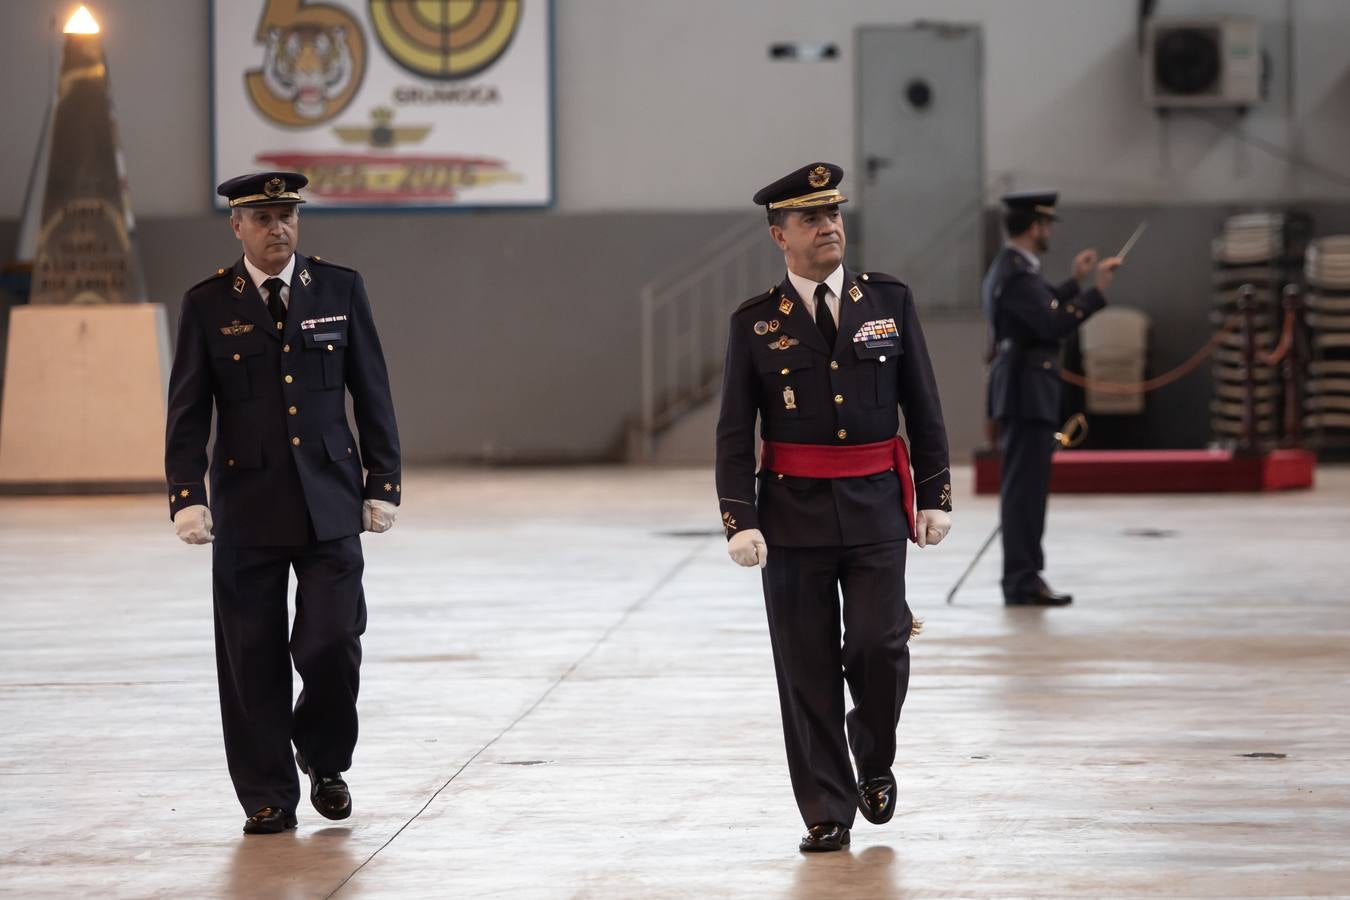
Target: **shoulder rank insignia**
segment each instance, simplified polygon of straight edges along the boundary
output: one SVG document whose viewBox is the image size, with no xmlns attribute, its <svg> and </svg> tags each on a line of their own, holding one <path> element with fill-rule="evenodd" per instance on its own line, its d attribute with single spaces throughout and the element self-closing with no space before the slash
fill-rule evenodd
<svg viewBox="0 0 1350 900">
<path fill-rule="evenodd" d="M 853 302 L 857 302 L 861 299 L 862 295 L 861 289 L 855 284 L 853 284 L 848 291 L 849 296 Z"/>
<path fill-rule="evenodd" d="M 249 333 L 255 328 L 253 324 L 242 323 L 236 318 L 229 326 L 225 326 L 220 328 L 221 333 L 226 336 L 236 336 Z"/>
<path fill-rule="evenodd" d="M 778 307 L 779 311 L 784 315 L 790 314 L 793 308 L 793 301 L 787 297 L 783 296 Z"/>
<path fill-rule="evenodd" d="M 243 276 L 236 276 L 233 285 L 233 289 L 236 294 L 241 294 L 244 292 L 246 281 Z"/>
</svg>

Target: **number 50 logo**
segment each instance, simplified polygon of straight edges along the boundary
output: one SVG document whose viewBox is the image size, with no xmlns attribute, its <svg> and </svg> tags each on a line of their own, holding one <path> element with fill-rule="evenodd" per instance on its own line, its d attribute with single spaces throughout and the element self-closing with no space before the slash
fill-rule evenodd
<svg viewBox="0 0 1350 900">
<path fill-rule="evenodd" d="M 262 66 L 245 74 L 246 89 L 251 102 L 267 118 L 283 126 L 300 128 L 318 126 L 335 118 L 351 103 L 364 77 L 367 63 L 366 39 L 359 20 L 339 6 L 302 0 L 266 0 L 254 39 L 265 47 Z M 368 0 L 369 12 L 379 44 L 396 63 L 416 76 L 438 80 L 466 79 L 488 68 L 504 54 L 519 27 L 523 0 Z"/>
</svg>

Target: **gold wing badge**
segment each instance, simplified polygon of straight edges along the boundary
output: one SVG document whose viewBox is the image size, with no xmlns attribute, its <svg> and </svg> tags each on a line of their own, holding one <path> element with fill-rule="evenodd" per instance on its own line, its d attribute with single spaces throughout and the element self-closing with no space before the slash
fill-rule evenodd
<svg viewBox="0 0 1350 900">
<path fill-rule="evenodd" d="M 240 322 L 237 318 L 228 326 L 221 327 L 220 332 L 226 336 L 236 336 L 249 333 L 254 329 L 254 325 Z"/>
</svg>

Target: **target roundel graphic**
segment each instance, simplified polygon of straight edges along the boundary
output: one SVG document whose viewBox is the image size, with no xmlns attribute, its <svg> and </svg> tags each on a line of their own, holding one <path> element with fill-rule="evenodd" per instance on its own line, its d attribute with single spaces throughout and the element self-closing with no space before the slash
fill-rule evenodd
<svg viewBox="0 0 1350 900">
<path fill-rule="evenodd" d="M 519 25 L 523 0 L 369 0 L 370 13 L 376 35 L 385 50 L 400 66 L 421 77 L 444 80 L 468 78 L 491 66 L 507 49 Z"/>
</svg>

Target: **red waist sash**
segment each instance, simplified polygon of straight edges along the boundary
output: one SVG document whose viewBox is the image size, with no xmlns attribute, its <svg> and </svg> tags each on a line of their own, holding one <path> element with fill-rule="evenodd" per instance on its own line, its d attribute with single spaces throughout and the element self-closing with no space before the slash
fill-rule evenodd
<svg viewBox="0 0 1350 900">
<path fill-rule="evenodd" d="M 897 436 L 891 440 L 860 445 L 840 446 L 763 441 L 760 469 L 788 476 L 812 478 L 833 478 L 866 476 L 894 469 L 900 478 L 904 511 L 911 540 L 916 540 L 915 491 L 906 444 Z"/>
</svg>

